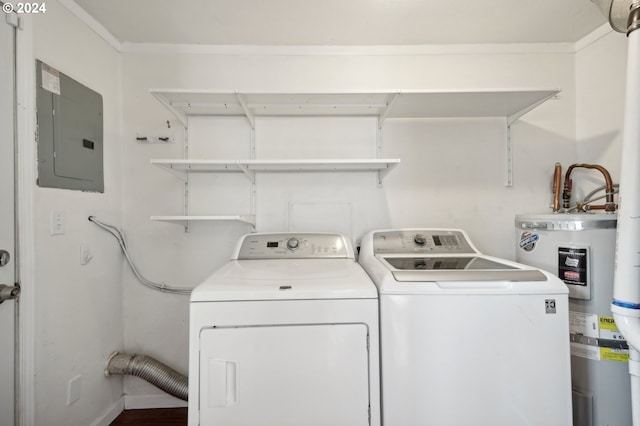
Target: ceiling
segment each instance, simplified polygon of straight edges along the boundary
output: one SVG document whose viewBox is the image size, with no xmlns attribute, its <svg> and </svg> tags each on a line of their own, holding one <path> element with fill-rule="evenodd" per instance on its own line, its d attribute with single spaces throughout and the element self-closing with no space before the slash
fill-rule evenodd
<svg viewBox="0 0 640 426">
<path fill-rule="evenodd" d="M 66 3 L 75 3 L 106 28 L 119 42 L 204 45 L 328 46 L 363 46 L 514 43 L 574 43 L 606 22 L 596 6 L 589 0 L 486 0 L 480 1 L 420 0 L 135 0 L 67 0 Z"/>
</svg>

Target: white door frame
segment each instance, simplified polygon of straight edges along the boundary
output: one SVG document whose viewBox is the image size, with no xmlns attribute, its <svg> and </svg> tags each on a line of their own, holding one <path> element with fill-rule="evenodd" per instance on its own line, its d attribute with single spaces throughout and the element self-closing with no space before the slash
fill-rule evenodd
<svg viewBox="0 0 640 426">
<path fill-rule="evenodd" d="M 2 138 L 0 150 L 2 166 L 2 187 L 0 191 L 2 202 L 1 214 L 2 222 L 0 234 L 0 248 L 9 253 L 5 263 L 0 269 L 0 285 L 11 287 L 19 283 L 17 263 L 17 243 L 15 211 L 16 203 L 15 185 L 16 181 L 15 170 L 16 130 L 15 76 L 16 72 L 15 57 L 15 37 L 18 20 L 16 14 L 4 12 L 0 23 L 2 60 L 2 98 Z M 16 331 L 18 324 L 18 311 L 17 300 L 6 300 L 0 307 L 0 316 L 2 339 L 2 346 L 0 346 L 0 358 L 3 364 L 0 368 L 2 379 L 0 386 L 1 399 L 0 404 L 0 424 L 7 426 L 14 426 L 17 408 L 17 385 L 18 335 Z M 10 287 L 3 290 L 13 293 Z M 7 293 L 6 298 L 12 298 Z"/>
<path fill-rule="evenodd" d="M 17 108 L 16 114 L 17 150 L 17 189 L 16 193 L 18 233 L 17 237 L 18 247 L 18 263 L 16 267 L 22 288 L 19 302 L 18 347 L 19 355 L 17 369 L 18 373 L 17 408 L 16 426 L 31 426 L 35 424 L 35 388 L 34 384 L 35 370 L 35 311 L 34 306 L 37 284 L 35 280 L 35 240 L 33 212 L 36 187 L 37 156 L 35 138 L 35 67 L 32 19 L 27 15 L 21 15 L 16 35 L 16 69 L 17 90 L 16 94 Z"/>
</svg>

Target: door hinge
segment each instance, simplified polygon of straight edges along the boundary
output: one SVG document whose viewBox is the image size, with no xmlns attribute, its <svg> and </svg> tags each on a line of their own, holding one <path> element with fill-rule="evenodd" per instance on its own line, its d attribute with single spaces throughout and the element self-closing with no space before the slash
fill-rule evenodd
<svg viewBox="0 0 640 426">
<path fill-rule="evenodd" d="M 23 25 L 22 20 L 16 13 L 8 12 L 10 13 L 5 13 L 5 20 L 8 25 L 14 28 L 20 29 L 21 30 L 23 29 Z M 3 9 L 4 11 L 4 6 Z"/>
</svg>

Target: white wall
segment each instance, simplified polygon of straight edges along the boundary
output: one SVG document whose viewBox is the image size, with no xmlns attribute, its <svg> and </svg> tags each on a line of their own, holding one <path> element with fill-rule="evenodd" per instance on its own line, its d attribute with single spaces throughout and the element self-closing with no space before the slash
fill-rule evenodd
<svg viewBox="0 0 640 426">
<path fill-rule="evenodd" d="M 625 34 L 611 32 L 580 50 L 576 55 L 576 84 L 577 90 L 576 115 L 578 124 L 576 133 L 577 139 L 577 162 L 601 164 L 611 173 L 614 182 L 618 182 L 620 174 L 622 134 L 626 80 L 626 68 L 627 38 Z M 600 172 L 577 172 L 575 178 L 581 180 L 583 187 L 577 191 L 583 194 L 604 183 Z"/>
<path fill-rule="evenodd" d="M 513 259 L 514 215 L 520 212 L 547 212 L 551 197 L 550 186 L 555 162 L 576 162 L 574 54 L 558 53 L 415 55 L 342 55 L 273 55 L 123 54 L 123 136 L 124 225 L 132 251 L 143 273 L 157 281 L 186 286 L 197 284 L 227 260 L 236 238 L 252 229 L 242 224 L 194 224 L 188 234 L 177 225 L 149 221 L 151 215 L 182 214 L 182 183 L 173 176 L 148 164 L 151 158 L 183 158 L 183 144 L 149 145 L 135 143 L 135 135 L 183 137 L 176 119 L 148 93 L 151 88 L 208 89 L 252 91 L 331 91 L 544 88 L 560 88 L 562 93 L 512 125 L 514 153 L 514 187 L 504 188 L 504 121 L 493 119 L 387 120 L 383 131 L 384 157 L 402 159 L 401 165 L 388 176 L 382 189 L 375 186 L 375 176 L 268 175 L 257 181 L 257 231 L 275 231 L 291 225 L 290 211 L 298 212 L 293 226 L 326 227 L 308 207 L 315 203 L 323 209 L 354 218 L 349 226 L 356 241 L 366 230 L 385 227 L 434 226 L 466 228 L 480 249 L 490 254 Z M 257 156 L 273 157 L 375 157 L 375 123 L 359 119 L 326 121 L 279 119 L 261 119 L 256 126 Z M 129 352 L 146 352 L 186 374 L 187 368 L 188 298 L 160 294 L 140 286 L 127 270 L 125 274 L 125 346 Z M 241 158 L 249 155 L 250 128 L 242 119 L 214 119 L 190 125 L 189 143 L 192 158 Z M 206 210 L 192 213 L 218 213 L 247 207 L 248 184 L 243 176 L 212 176 L 195 178 L 191 190 L 194 206 Z M 160 392 L 137 378 L 126 378 L 124 391 L 132 397 Z M 342 148 L 325 142 L 341 136 L 346 141 Z"/>
<path fill-rule="evenodd" d="M 118 53 L 56 2 L 47 2 L 47 13 L 33 18 L 34 56 L 103 95 L 104 119 L 104 167 L 105 189 L 103 194 L 34 187 L 35 283 L 24 283 L 35 287 L 35 424 L 57 426 L 86 426 L 101 418 L 111 409 L 116 408 L 122 397 L 122 378 L 104 378 L 103 371 L 110 352 L 123 347 L 122 304 L 122 258 L 114 239 L 86 219 L 92 214 L 107 222 L 120 225 L 122 216 L 121 139 L 120 58 Z M 51 211 L 62 211 L 65 216 L 66 234 L 49 236 L 49 219 Z M 68 381 L 81 374 L 81 398 L 67 407 Z M 86 267 L 80 264 L 80 244 L 87 245 L 94 257 Z"/>
</svg>

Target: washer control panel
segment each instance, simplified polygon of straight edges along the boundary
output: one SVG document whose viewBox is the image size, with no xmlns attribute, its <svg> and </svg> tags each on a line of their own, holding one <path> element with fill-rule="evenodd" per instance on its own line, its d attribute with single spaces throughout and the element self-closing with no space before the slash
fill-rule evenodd
<svg viewBox="0 0 640 426">
<path fill-rule="evenodd" d="M 460 230 L 418 229 L 411 230 L 401 230 L 381 231 L 373 234 L 373 246 L 374 254 L 414 254 L 418 253 L 441 254 L 473 254 L 478 253 L 472 247 L 465 235 Z"/>
<path fill-rule="evenodd" d="M 302 258 L 354 258 L 351 247 L 347 243 L 345 237 L 340 234 L 306 233 L 267 233 L 263 234 L 250 234 L 243 237 L 238 250 L 237 260 L 254 259 L 279 259 Z"/>
</svg>

